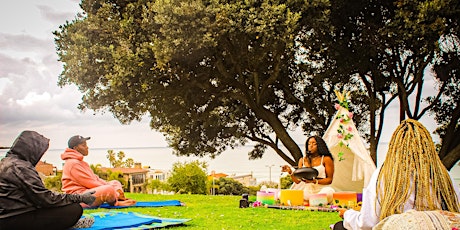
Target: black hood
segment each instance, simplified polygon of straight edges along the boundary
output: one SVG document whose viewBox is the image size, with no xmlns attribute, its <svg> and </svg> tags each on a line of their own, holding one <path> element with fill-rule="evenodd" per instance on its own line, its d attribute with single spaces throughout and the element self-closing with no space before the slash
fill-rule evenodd
<svg viewBox="0 0 460 230">
<path fill-rule="evenodd" d="M 6 156 L 15 156 L 20 159 L 28 161 L 35 166 L 44 154 L 49 147 L 49 139 L 38 133 L 34 131 L 23 131 L 16 139 L 13 144 L 9 151 L 8 151 Z"/>
</svg>

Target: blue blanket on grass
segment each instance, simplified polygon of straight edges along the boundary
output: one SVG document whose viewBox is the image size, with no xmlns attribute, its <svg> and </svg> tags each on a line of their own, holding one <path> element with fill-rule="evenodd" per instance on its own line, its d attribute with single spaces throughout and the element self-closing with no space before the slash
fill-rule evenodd
<svg viewBox="0 0 460 230">
<path fill-rule="evenodd" d="M 121 229 L 125 229 L 138 230 L 160 228 L 178 225 L 181 225 L 191 220 L 192 219 L 183 219 L 161 218 L 153 216 L 145 215 L 140 213 L 132 212 L 111 211 L 107 212 L 98 212 L 86 214 L 81 218 L 91 216 L 94 218 L 94 224 L 89 228 L 79 228 L 82 230 L 98 230 Z"/>
<path fill-rule="evenodd" d="M 165 201 L 141 201 L 137 202 L 134 206 L 112 206 L 106 203 L 105 203 L 98 207 L 98 208 L 115 209 L 125 208 L 134 207 L 154 207 L 173 206 L 182 206 L 183 204 L 178 200 L 167 200 Z"/>
</svg>

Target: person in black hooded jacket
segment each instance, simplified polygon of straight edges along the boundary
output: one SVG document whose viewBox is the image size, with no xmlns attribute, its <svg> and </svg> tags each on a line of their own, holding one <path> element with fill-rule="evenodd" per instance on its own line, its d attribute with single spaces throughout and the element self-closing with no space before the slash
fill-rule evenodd
<svg viewBox="0 0 460 230">
<path fill-rule="evenodd" d="M 64 194 L 52 192 L 45 187 L 35 167 L 38 162 L 47 150 L 49 146 L 49 139 L 34 131 L 23 131 L 16 139 L 4 158 L 0 162 L 0 230 L 7 229 L 67 229 L 73 226 L 81 218 L 83 211 L 80 203 L 92 204 L 95 199 L 91 192 L 84 194 Z"/>
</svg>

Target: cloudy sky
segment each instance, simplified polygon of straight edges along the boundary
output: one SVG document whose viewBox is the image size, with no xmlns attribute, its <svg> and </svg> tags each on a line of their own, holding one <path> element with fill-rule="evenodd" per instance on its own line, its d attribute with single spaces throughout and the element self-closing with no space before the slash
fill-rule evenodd
<svg viewBox="0 0 460 230">
<path fill-rule="evenodd" d="M 77 0 L 13 0 L 2 2 L 0 12 L 0 146 L 10 146 L 18 134 L 24 130 L 36 130 L 51 139 L 50 149 L 65 149 L 68 138 L 76 134 L 92 137 L 91 147 L 102 148 L 167 146 L 163 134 L 150 130 L 147 118 L 140 122 L 134 122 L 129 125 L 122 125 L 110 114 L 95 114 L 91 111 L 81 112 L 76 108 L 81 101 L 81 95 L 74 85 L 61 88 L 57 86 L 57 79 L 62 70 L 62 63 L 58 62 L 52 33 L 67 20 L 72 20 L 80 9 Z M 397 113 L 388 112 L 382 142 L 388 141 L 392 132 L 398 124 Z M 430 119 L 424 122 L 431 131 L 436 126 Z M 301 143 L 306 139 L 301 135 L 295 138 Z M 393 108 L 397 108 L 397 104 L 393 104 Z"/>
<path fill-rule="evenodd" d="M 136 147 L 167 146 L 162 134 L 149 130 L 148 119 L 128 125 L 122 125 L 109 114 L 95 114 L 91 111 L 81 112 L 76 108 L 81 101 L 81 95 L 75 86 L 67 86 L 63 88 L 57 87 L 57 79 L 62 70 L 62 63 L 58 62 L 52 33 L 67 20 L 72 20 L 80 9 L 77 0 L 16 0 L 12 1 L 3 1 L 0 10 L 0 146 L 10 146 L 18 134 L 24 130 L 34 130 L 51 139 L 50 149 L 65 149 L 68 138 L 76 134 L 92 137 L 91 147 Z"/>
</svg>

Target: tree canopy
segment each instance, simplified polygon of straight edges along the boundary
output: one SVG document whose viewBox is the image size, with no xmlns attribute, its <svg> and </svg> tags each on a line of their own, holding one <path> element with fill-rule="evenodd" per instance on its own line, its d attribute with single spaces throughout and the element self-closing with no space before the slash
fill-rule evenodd
<svg viewBox="0 0 460 230">
<path fill-rule="evenodd" d="M 106 156 L 110 163 L 110 166 L 114 168 L 124 167 L 127 168 L 132 168 L 134 165 L 134 160 L 131 158 L 124 159 L 126 155 L 125 154 L 123 151 L 119 151 L 119 152 L 115 154 L 116 153 L 112 150 L 108 150 Z"/>
<path fill-rule="evenodd" d="M 400 120 L 408 117 L 418 119 L 430 111 L 436 115 L 443 141 L 440 155 L 449 169 L 460 157 L 459 142 L 453 138 L 458 131 L 458 17 L 458 5 L 453 1 L 383 1 L 271 0 L 252 1 L 198 0 L 82 0 L 81 5 L 83 12 L 71 22 L 67 22 L 55 33 L 58 56 L 65 65 L 58 84 L 76 84 L 84 95 L 79 108 L 110 112 L 123 123 L 141 119 L 146 114 L 150 115 L 152 128 L 165 134 L 168 142 L 178 155 L 216 156 L 226 149 L 251 142 L 255 143 L 249 158 L 260 158 L 267 148 L 271 148 L 289 164 L 294 165 L 302 156 L 302 150 L 292 137 L 292 131 L 301 128 L 307 135 L 316 134 L 322 135 L 334 115 L 335 89 L 352 91 L 354 120 L 370 144 L 371 154 L 375 161 L 377 145 L 382 131 L 385 110 L 396 98 L 400 104 Z M 432 68 L 438 83 L 437 94 L 428 98 L 422 96 L 423 84 Z M 420 108 L 425 100 L 429 106 Z M 441 49 L 443 43 L 451 48 Z"/>
<path fill-rule="evenodd" d="M 191 162 L 183 162 L 185 163 L 178 162 L 174 163 L 170 177 L 168 179 L 168 183 L 172 190 L 177 193 L 205 194 L 207 193 L 207 189 L 206 184 L 207 178 L 206 171 L 207 167 L 206 163 L 198 161 L 193 161 Z"/>
<path fill-rule="evenodd" d="M 225 195 L 241 195 L 246 193 L 247 195 L 249 192 L 249 188 L 246 187 L 241 183 L 231 178 L 228 178 L 222 177 L 215 181 L 217 189 L 214 194 Z"/>
</svg>

